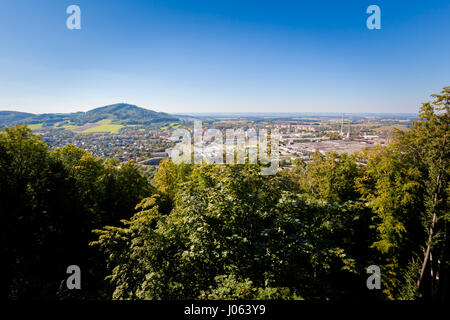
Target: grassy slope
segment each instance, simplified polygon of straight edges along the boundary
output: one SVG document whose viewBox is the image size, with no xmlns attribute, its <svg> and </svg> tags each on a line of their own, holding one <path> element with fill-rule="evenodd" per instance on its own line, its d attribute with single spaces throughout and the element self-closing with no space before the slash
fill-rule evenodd
<svg viewBox="0 0 450 320">
<path fill-rule="evenodd" d="M 36 130 L 42 128 L 43 124 L 41 123 L 37 123 L 39 124 L 28 124 L 27 126 L 32 130 Z"/>
<path fill-rule="evenodd" d="M 125 127 L 124 125 L 116 124 L 103 124 L 105 125 L 101 125 L 94 127 L 81 131 L 83 133 L 105 132 L 116 133 L 118 133 L 121 128 Z"/>
</svg>

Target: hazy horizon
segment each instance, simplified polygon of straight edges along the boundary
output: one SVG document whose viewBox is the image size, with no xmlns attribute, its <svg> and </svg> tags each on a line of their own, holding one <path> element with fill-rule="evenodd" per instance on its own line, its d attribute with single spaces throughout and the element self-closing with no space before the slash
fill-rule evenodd
<svg viewBox="0 0 450 320">
<path fill-rule="evenodd" d="M 313 112 L 334 113 L 417 113 L 422 102 L 430 101 L 430 94 L 440 92 L 450 79 L 450 41 L 446 41 L 450 28 L 450 2 L 442 0 L 427 1 L 315 1 L 194 1 L 159 0 L 149 1 L 70 1 L 40 0 L 31 2 L 23 0 L 3 0 L 0 15 L 0 38 L 4 45 L 0 53 L 0 110 L 40 113 L 66 113 L 83 111 L 124 101 L 152 110 L 174 114 L 201 113 L 279 112 L 292 113 Z M 370 30 L 366 27 L 367 7 L 375 3 L 381 8 L 381 30 Z M 66 26 L 67 6 L 77 4 L 81 10 L 81 30 L 69 30 Z"/>
<path fill-rule="evenodd" d="M 222 116 L 231 115 L 281 115 L 329 115 L 338 116 L 342 116 L 342 114 L 355 116 L 360 115 L 418 115 L 418 112 L 347 112 L 325 111 L 279 111 L 253 111 L 247 112 L 243 111 L 229 112 L 214 111 L 204 112 L 170 112 L 162 111 L 151 108 L 145 106 L 141 106 L 130 103 L 124 102 L 119 103 L 115 103 L 108 105 L 95 106 L 86 110 L 81 110 L 66 112 L 41 112 L 37 113 L 21 111 L 22 110 L 16 110 L 12 108 L 4 108 L 0 107 L 0 112 L 4 111 L 21 112 L 39 115 L 39 114 L 56 113 L 54 114 L 63 113 L 68 113 L 87 112 L 95 109 L 104 107 L 112 105 L 121 104 L 132 105 L 149 110 L 160 112 L 167 113 L 174 115 L 184 115 L 188 116 L 195 115 L 203 116 L 212 115 L 224 115 Z"/>
</svg>

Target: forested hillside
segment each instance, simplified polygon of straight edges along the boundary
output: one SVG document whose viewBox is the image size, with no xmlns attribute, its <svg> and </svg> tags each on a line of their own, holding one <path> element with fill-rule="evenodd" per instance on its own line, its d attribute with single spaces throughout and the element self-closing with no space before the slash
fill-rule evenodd
<svg viewBox="0 0 450 320">
<path fill-rule="evenodd" d="M 134 164 L 101 159 L 71 145 L 52 150 L 25 126 L 5 127 L 0 135 L 0 214 L 2 222 L 0 295 L 5 299 L 366 299 L 450 299 L 449 223 L 449 145 L 450 87 L 446 87 L 420 108 L 420 119 L 407 131 L 396 131 L 389 146 L 369 149 L 354 155 L 330 153 L 325 156 L 317 153 L 311 162 L 297 160 L 293 169 L 284 169 L 274 176 L 262 176 L 257 165 L 177 165 L 169 161 L 162 162 L 153 180 L 149 181 Z M 65 285 L 67 265 L 79 265 L 82 271 L 82 290 L 68 290 Z M 369 290 L 366 285 L 367 269 L 372 264 L 381 268 L 381 290 Z"/>
<path fill-rule="evenodd" d="M 62 113 L 55 113 L 35 114 L 12 111 L 0 111 L 0 128 L 17 124 L 41 124 L 46 127 L 61 127 L 64 125 L 84 125 L 89 123 L 93 123 L 107 119 L 119 124 L 148 124 L 156 122 L 176 122 L 179 118 L 162 112 L 158 112 L 133 105 L 124 103 L 120 103 L 92 109 L 86 112 Z"/>
</svg>

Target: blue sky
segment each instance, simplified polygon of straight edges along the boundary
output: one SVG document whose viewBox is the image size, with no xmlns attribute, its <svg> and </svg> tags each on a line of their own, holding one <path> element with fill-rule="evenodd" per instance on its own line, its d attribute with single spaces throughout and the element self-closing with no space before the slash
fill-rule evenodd
<svg viewBox="0 0 450 320">
<path fill-rule="evenodd" d="M 85 111 L 95 107 L 120 102 L 126 102 L 160 111 L 175 113 L 210 112 L 416 112 L 421 103 L 450 83 L 450 0 L 418 1 L 363 1 L 293 1 L 199 0 L 195 1 L 167 0 L 77 0 L 0 0 L 0 110 L 15 110 L 35 113 Z M 71 3 L 81 7 L 82 30 L 67 30 L 66 25 L 66 9 Z M 366 29 L 366 7 L 376 3 L 381 9 L 381 30 Z"/>
</svg>

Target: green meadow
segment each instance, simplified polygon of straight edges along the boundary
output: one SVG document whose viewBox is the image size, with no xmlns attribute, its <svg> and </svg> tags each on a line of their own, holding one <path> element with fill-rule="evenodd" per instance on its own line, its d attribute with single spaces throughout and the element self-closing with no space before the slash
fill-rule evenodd
<svg viewBox="0 0 450 320">
<path fill-rule="evenodd" d="M 116 124 L 104 124 L 106 125 L 102 125 L 94 127 L 81 131 L 83 133 L 90 133 L 101 132 L 118 133 L 121 128 L 125 127 L 124 125 Z"/>
<path fill-rule="evenodd" d="M 42 128 L 43 124 L 41 123 L 37 123 L 39 124 L 28 124 L 27 126 L 32 130 L 36 130 Z"/>
</svg>

